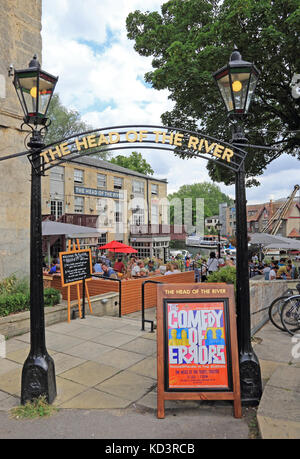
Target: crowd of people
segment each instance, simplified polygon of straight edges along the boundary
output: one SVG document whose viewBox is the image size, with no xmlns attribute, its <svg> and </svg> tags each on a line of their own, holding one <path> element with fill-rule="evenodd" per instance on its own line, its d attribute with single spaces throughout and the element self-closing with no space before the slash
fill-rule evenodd
<svg viewBox="0 0 300 459">
<path fill-rule="evenodd" d="M 185 271 L 195 271 L 195 276 L 197 280 L 205 281 L 208 275 L 216 271 L 221 267 L 228 265 L 235 266 L 234 259 L 228 256 L 224 259 L 216 256 L 215 252 L 211 252 L 208 259 L 204 258 L 200 253 L 193 257 L 187 256 L 183 258 L 179 256 L 175 257 L 171 256 L 167 263 L 163 264 L 162 260 L 142 260 L 135 256 L 131 256 L 127 261 L 120 256 L 116 258 L 103 255 L 98 262 L 95 263 L 93 269 L 97 276 L 119 279 L 131 279 L 150 276 L 154 274 L 166 275 L 179 273 Z"/>
<path fill-rule="evenodd" d="M 167 263 L 163 264 L 162 260 L 158 259 L 153 260 L 149 259 L 143 260 L 134 255 L 124 257 L 110 253 L 107 255 L 100 256 L 93 266 L 93 276 L 98 277 L 117 279 L 132 279 L 150 276 L 154 274 L 163 275 L 175 274 L 184 271 L 195 271 L 195 280 L 205 282 L 208 276 L 225 266 L 235 266 L 235 258 L 228 256 L 218 258 L 215 252 L 210 252 L 208 260 L 199 253 L 192 257 L 188 256 L 182 258 L 182 256 L 171 256 Z M 276 260 L 272 256 L 271 260 L 265 260 L 259 261 L 258 256 L 254 255 L 249 263 L 249 277 L 251 278 L 258 275 L 263 276 L 265 280 L 287 279 L 299 279 L 299 274 L 298 268 L 292 260 L 283 258 Z M 59 258 L 55 257 L 48 272 L 50 274 L 60 273 Z"/>
<path fill-rule="evenodd" d="M 280 258 L 280 260 L 275 260 L 273 256 L 270 261 L 258 261 L 258 257 L 254 256 L 249 264 L 250 278 L 259 275 L 263 275 L 265 280 L 288 279 L 298 279 L 299 275 L 298 269 L 291 259 Z"/>
<path fill-rule="evenodd" d="M 105 278 L 120 279 L 129 279 L 133 278 L 146 277 L 154 273 L 160 273 L 159 266 L 152 260 L 148 260 L 147 263 L 140 259 L 132 255 L 128 260 L 123 259 L 123 257 L 119 256 L 115 259 L 112 257 L 108 257 L 104 255 L 93 265 L 93 271 L 96 275 L 100 275 Z"/>
</svg>

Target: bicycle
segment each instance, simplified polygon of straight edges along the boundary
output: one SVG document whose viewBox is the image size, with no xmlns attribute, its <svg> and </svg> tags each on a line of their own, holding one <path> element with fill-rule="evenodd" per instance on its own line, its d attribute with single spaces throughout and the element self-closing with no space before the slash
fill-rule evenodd
<svg viewBox="0 0 300 459">
<path fill-rule="evenodd" d="M 282 331 L 286 331 L 286 330 L 283 326 L 281 319 L 281 314 L 282 308 L 285 303 L 284 303 L 292 294 L 293 296 L 293 290 L 288 290 L 284 295 L 275 299 L 270 305 L 268 310 L 269 318 L 272 324 L 277 328 Z"/>
<path fill-rule="evenodd" d="M 286 331 L 293 336 L 300 328 L 300 294 L 294 295 L 289 297 L 285 300 L 281 310 L 281 321 L 285 331 Z"/>
</svg>

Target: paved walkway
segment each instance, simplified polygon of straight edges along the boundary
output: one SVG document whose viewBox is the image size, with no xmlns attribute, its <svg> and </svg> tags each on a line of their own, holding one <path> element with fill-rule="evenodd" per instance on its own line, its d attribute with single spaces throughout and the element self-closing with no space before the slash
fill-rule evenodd
<svg viewBox="0 0 300 459">
<path fill-rule="evenodd" d="M 87 316 L 83 321 L 79 319 L 50 326 L 46 330 L 46 340 L 48 352 L 54 359 L 56 372 L 57 394 L 54 404 L 60 409 L 53 417 L 30 421 L 20 421 L 9 418 L 9 410 L 20 403 L 20 386 L 22 366 L 29 352 L 29 333 L 6 341 L 6 358 L 0 360 L 0 438 L 171 438 L 175 439 L 222 438 L 249 438 L 251 434 L 249 427 L 249 416 L 253 416 L 253 411 L 243 407 L 243 419 L 234 419 L 231 402 L 186 402 L 180 401 L 166 402 L 166 416 L 164 420 L 156 419 L 156 333 L 150 333 L 150 326 L 146 323 L 146 331 L 141 331 L 141 320 L 140 313 L 123 318 Z M 267 324 L 256 336 L 255 350 L 260 360 L 265 387 L 258 413 L 259 425 L 263 438 L 300 438 L 300 392 L 299 388 L 300 374 L 300 359 L 291 359 L 292 342 L 290 337 Z M 145 312 L 148 319 L 153 315 L 153 310 Z"/>
</svg>

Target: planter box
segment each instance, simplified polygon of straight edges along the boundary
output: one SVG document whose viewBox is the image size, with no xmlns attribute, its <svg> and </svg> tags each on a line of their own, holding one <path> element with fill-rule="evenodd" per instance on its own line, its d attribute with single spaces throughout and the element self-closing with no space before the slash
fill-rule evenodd
<svg viewBox="0 0 300 459">
<path fill-rule="evenodd" d="M 194 271 L 181 272 L 183 273 L 165 275 L 156 275 L 135 279 L 117 281 L 93 278 L 86 283 L 91 298 L 96 295 L 102 294 L 110 292 L 116 292 L 119 296 L 121 288 L 121 316 L 139 311 L 142 307 L 142 283 L 148 280 L 164 283 L 176 284 L 181 283 L 194 283 Z M 145 308 L 151 308 L 156 306 L 157 298 L 155 284 L 147 284 L 145 287 Z M 61 287 L 61 275 L 54 275 L 50 286 L 60 291 L 63 299 L 67 301 L 67 287 Z M 73 284 L 70 288 L 71 301 L 77 299 L 77 286 Z M 80 285 L 80 295 L 82 295 L 82 285 Z"/>
<path fill-rule="evenodd" d="M 27 311 L 0 318 L 0 334 L 8 338 L 30 332 L 30 311 Z M 106 315 L 118 316 L 119 306 L 119 297 L 117 293 L 112 293 L 108 294 L 100 295 L 91 298 L 91 303 L 93 311 L 93 315 L 100 316 Z M 49 306 L 44 309 L 45 317 L 45 327 L 60 322 L 67 321 L 67 303 L 63 301 L 62 303 L 55 306 Z M 71 303 L 71 309 L 78 309 L 78 304 L 76 300 Z M 86 315 L 90 314 L 87 300 L 86 302 L 85 309 Z"/>
</svg>

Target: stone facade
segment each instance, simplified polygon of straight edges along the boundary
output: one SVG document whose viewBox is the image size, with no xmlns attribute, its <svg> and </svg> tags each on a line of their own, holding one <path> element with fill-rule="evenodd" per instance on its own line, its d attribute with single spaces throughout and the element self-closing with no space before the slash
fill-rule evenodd
<svg viewBox="0 0 300 459">
<path fill-rule="evenodd" d="M 7 74 L 11 64 L 18 69 L 26 68 L 35 53 L 41 63 L 42 46 L 41 33 L 41 0 L 0 0 L 0 28 L 1 32 L 0 49 L 0 156 L 1 157 L 25 151 L 24 140 L 28 133 L 20 130 L 23 118 L 22 111 L 12 82 L 14 77 Z M 0 280 L 14 273 L 21 277 L 29 274 L 30 213 L 30 166 L 27 156 L 0 162 Z"/>
<path fill-rule="evenodd" d="M 274 299 L 283 295 L 289 290 L 295 290 L 298 280 L 285 280 L 267 281 L 260 279 L 258 280 L 250 280 L 250 299 L 251 321 L 251 333 L 252 337 L 269 319 L 268 310 L 268 306 L 270 306 Z"/>
</svg>

